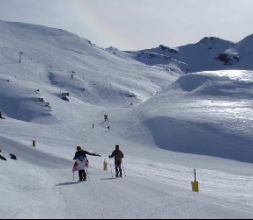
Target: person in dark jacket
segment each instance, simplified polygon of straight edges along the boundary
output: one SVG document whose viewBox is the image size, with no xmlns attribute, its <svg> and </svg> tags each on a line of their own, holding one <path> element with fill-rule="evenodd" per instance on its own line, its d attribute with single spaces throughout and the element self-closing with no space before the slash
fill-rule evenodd
<svg viewBox="0 0 253 220">
<path fill-rule="evenodd" d="M 90 153 L 90 152 L 83 150 L 79 145 L 77 148 L 77 151 L 73 159 L 74 160 L 76 160 L 77 166 L 77 168 L 79 172 L 79 181 L 82 182 L 87 180 L 87 174 L 85 170 L 85 168 L 87 164 L 87 155 L 99 157 L 102 157 L 98 154 Z"/>
<path fill-rule="evenodd" d="M 112 155 L 109 156 L 109 158 L 114 158 L 115 162 L 115 167 L 116 175 L 117 179 L 118 177 L 122 177 L 122 160 L 124 157 L 124 156 L 123 152 L 119 149 L 119 145 L 116 145 L 115 149 L 112 154 Z"/>
<path fill-rule="evenodd" d="M 108 115 L 104 115 L 104 121 L 107 122 L 109 121 L 109 119 Z"/>
</svg>

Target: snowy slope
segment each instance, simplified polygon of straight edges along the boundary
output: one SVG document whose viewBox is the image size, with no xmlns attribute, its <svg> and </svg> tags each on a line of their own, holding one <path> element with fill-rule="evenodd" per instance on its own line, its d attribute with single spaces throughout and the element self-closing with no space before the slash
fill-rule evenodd
<svg viewBox="0 0 253 220">
<path fill-rule="evenodd" d="M 171 75 L 159 68 L 150 68 L 133 61 L 118 58 L 99 48 L 87 41 L 67 32 L 61 30 L 35 26 L 31 25 L 1 22 L 0 25 L 2 38 L 1 39 L 1 76 L 3 86 L 8 87 L 7 94 L 12 97 L 9 90 L 17 87 L 17 83 L 25 88 L 32 98 L 44 98 L 44 102 L 50 102 L 44 97 L 49 93 L 48 99 L 60 97 L 62 93 L 69 92 L 72 98 L 83 103 L 99 105 L 114 105 L 127 106 L 132 103 L 138 103 L 147 99 L 157 92 L 170 81 L 172 80 Z M 18 62 L 18 54 L 21 50 L 24 53 L 21 66 Z M 2 100 L 8 95 L 3 94 Z M 34 94 L 36 90 L 38 94 Z M 3 110 L 8 114 L 7 110 Z"/>
<path fill-rule="evenodd" d="M 63 30 L 33 25 L 0 21 L 0 108 L 5 118 L 0 120 L 0 154 L 6 157 L 8 161 L 0 161 L 0 215 L 4 218 L 144 218 L 252 218 L 252 172 L 251 125 L 252 71 L 230 71 L 202 72 L 184 76 L 183 69 L 185 63 L 177 61 L 169 65 L 149 66 L 132 59 L 128 55 L 113 48 L 109 49 L 98 48 L 89 41 Z M 83 146 L 88 150 L 102 154 L 102 158 L 90 158 L 89 181 L 83 184 L 73 181 L 71 172 L 73 156 L 77 145 Z M 115 144 L 120 144 L 126 156 L 124 166 L 128 178 L 118 180 L 112 179 L 110 172 L 102 172 L 103 162 L 112 151 Z M 190 183 L 193 179 L 193 168 L 198 168 L 201 194 L 192 194 Z M 10 153 L 16 154 L 19 160 L 13 161 L 8 158 Z M 68 101 L 62 100 L 62 93 L 69 93 Z M 103 119 L 104 114 L 109 114 L 109 122 L 105 123 Z M 37 148 L 32 148 L 32 140 L 37 140 Z M 18 62 L 20 52 L 23 52 L 22 63 Z"/>
<path fill-rule="evenodd" d="M 10 218 L 24 218 L 28 217 L 33 218 L 59 218 L 63 217 L 68 218 L 180 218 L 252 218 L 252 202 L 251 197 L 246 195 L 252 193 L 252 177 L 244 177 L 215 171 L 202 170 L 201 173 L 202 188 L 203 192 L 199 195 L 191 193 L 189 189 L 189 182 L 191 178 L 190 170 L 180 166 L 171 164 L 166 168 L 165 164 L 153 164 L 152 168 L 147 162 L 145 169 L 143 161 L 139 164 L 129 163 L 131 166 L 127 168 L 127 178 L 120 180 L 115 180 L 110 177 L 110 173 L 106 173 L 92 167 L 89 172 L 90 180 L 83 185 L 71 180 L 71 176 L 69 170 L 71 163 L 61 158 L 54 158 L 51 156 L 6 139 L 1 138 L 1 142 L 4 143 L 8 150 L 17 152 L 21 159 L 17 162 L 10 162 L 1 164 L 1 171 L 0 175 L 1 179 L 1 201 L 0 211 L 2 216 Z M 244 188 L 239 188 L 243 182 Z M 33 158 L 41 159 L 36 161 Z M 230 190 L 235 190 L 232 194 Z M 246 167 L 242 167 L 238 164 L 241 169 Z"/>
</svg>

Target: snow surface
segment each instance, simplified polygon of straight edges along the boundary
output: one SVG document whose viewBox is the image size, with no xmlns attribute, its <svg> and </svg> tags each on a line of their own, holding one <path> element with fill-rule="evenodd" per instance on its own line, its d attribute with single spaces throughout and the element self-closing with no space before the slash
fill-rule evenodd
<svg viewBox="0 0 253 220">
<path fill-rule="evenodd" d="M 130 58 L 116 49 L 102 49 L 88 41 L 66 31 L 40 26 L 0 21 L 0 108 L 5 119 L 0 119 L 0 149 L 8 161 L 0 161 L 0 218 L 252 218 L 253 214 L 252 137 L 252 94 L 253 72 L 244 70 L 201 72 L 185 75 L 176 61 L 169 68 L 165 66 L 149 66 Z M 87 150 L 103 154 L 102 158 L 90 158 L 89 182 L 77 184 L 77 175 L 74 181 L 71 172 L 76 145 L 84 146 Z M 112 179 L 110 172 L 101 171 L 104 159 L 113 164 L 107 157 L 112 151 L 115 145 L 119 143 L 126 156 L 124 163 L 126 177 L 122 179 Z M 197 168 L 200 185 L 200 194 L 192 193 L 193 168 Z M 62 100 L 62 93 L 69 93 L 69 102 Z M 9 159 L 10 152 L 18 156 L 18 160 L 14 161 Z M 109 123 L 103 122 L 104 113 L 109 115 Z M 22 63 L 18 63 L 19 52 L 23 52 Z M 37 141 L 36 149 L 32 147 L 32 139 Z"/>
</svg>

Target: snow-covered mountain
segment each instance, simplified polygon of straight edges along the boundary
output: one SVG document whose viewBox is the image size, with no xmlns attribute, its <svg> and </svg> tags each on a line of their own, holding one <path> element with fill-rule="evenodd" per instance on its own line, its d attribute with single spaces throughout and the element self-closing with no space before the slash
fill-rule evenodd
<svg viewBox="0 0 253 220">
<path fill-rule="evenodd" d="M 208 37 L 204 38 L 195 44 L 191 44 L 179 47 L 174 49 L 161 45 L 159 47 L 155 48 L 132 52 L 131 51 L 125 52 L 131 57 L 143 63 L 150 65 L 160 65 L 158 64 L 167 65 L 173 63 L 177 63 L 181 65 L 179 65 L 184 71 L 189 72 L 221 70 L 240 69 L 253 70 L 253 66 L 252 62 L 253 56 L 252 54 L 253 50 L 252 46 L 253 44 L 253 36 L 251 35 L 241 41 L 237 43 L 232 42 L 221 39 L 214 37 Z"/>
<path fill-rule="evenodd" d="M 242 58 L 250 55 L 250 37 L 237 44 L 213 38 L 207 38 L 195 45 L 190 45 L 173 50 L 162 46 L 155 49 L 132 53 L 126 53 L 115 48 L 103 49 L 86 40 L 64 30 L 35 25 L 0 21 L 0 110 L 5 119 L 0 119 L 0 153 L 7 161 L 0 160 L 0 217 L 12 218 L 153 218 L 251 218 L 253 214 L 252 183 L 253 154 L 252 145 L 252 120 L 253 72 L 240 69 L 250 69 L 250 61 Z M 87 150 L 103 154 L 102 158 L 90 158 L 89 181 L 83 185 L 73 181 L 71 171 L 76 145 L 84 146 Z M 125 153 L 124 168 L 127 178 L 117 179 L 111 178 L 111 173 L 102 171 L 103 161 L 107 160 L 113 168 L 113 161 L 109 161 L 108 157 L 117 143 Z M 221 71 L 225 66 L 232 69 L 231 65 L 224 65 L 224 61 L 208 60 L 220 55 L 221 60 L 227 59 L 225 52 L 232 56 L 230 62 L 237 62 L 238 53 L 241 59 L 236 70 Z M 193 168 L 197 168 L 201 194 L 192 194 L 190 183 L 193 179 Z M 9 153 L 17 155 L 18 161 L 9 160 Z M 208 71 L 213 61 L 218 71 Z M 146 62 L 149 52 L 155 56 L 150 56 L 153 63 Z M 189 69 L 205 71 L 185 74 Z M 104 122 L 104 114 L 109 115 L 109 122 Z M 36 148 L 31 146 L 34 139 L 37 143 Z M 202 57 L 208 52 L 208 58 Z"/>
<path fill-rule="evenodd" d="M 58 105 L 58 102 L 62 102 L 61 97 L 63 93 L 71 93 L 70 99 L 85 104 L 89 104 L 115 106 L 127 106 L 131 104 L 138 103 L 146 100 L 162 88 L 166 86 L 169 81 L 173 80 L 168 73 L 159 68 L 150 68 L 133 61 L 118 58 L 92 44 L 88 41 L 66 31 L 24 24 L 0 22 L 1 36 L 0 35 L 1 84 L 2 90 L 0 98 L 3 104 L 7 98 L 9 100 L 6 104 L 1 106 L 2 110 L 8 115 L 13 118 L 29 121 L 33 120 L 38 113 L 34 106 L 41 109 L 40 113 L 43 115 L 49 115 L 54 106 L 44 106 L 55 102 L 48 100 L 53 98 L 57 100 L 56 109 Z M 20 53 L 23 53 L 22 58 L 22 65 L 18 62 Z M 46 98 L 48 92 L 51 96 Z"/>
</svg>

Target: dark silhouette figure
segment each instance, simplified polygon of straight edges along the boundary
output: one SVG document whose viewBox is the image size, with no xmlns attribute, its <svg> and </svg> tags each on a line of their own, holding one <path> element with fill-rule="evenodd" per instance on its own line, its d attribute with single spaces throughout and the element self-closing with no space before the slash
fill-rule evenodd
<svg viewBox="0 0 253 220">
<path fill-rule="evenodd" d="M 114 158 L 115 162 L 115 167 L 116 175 L 117 179 L 118 177 L 122 177 L 122 160 L 124 157 L 124 156 L 123 152 L 119 149 L 119 145 L 116 145 L 115 149 L 112 154 L 112 155 L 109 156 L 109 158 Z"/>
<path fill-rule="evenodd" d="M 108 115 L 104 115 L 104 121 L 107 122 L 109 121 L 109 119 Z"/>
</svg>

